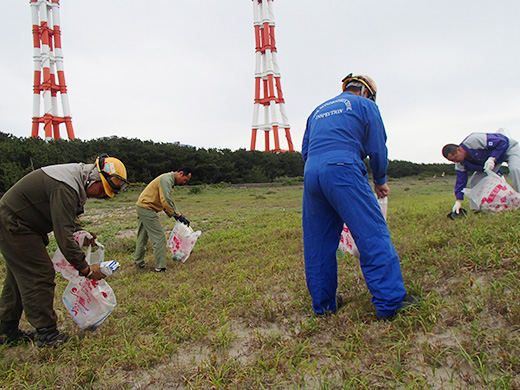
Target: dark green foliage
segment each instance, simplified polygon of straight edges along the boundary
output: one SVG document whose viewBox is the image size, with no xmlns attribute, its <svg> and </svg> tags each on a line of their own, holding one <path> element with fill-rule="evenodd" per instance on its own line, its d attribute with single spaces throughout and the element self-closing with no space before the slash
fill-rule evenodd
<svg viewBox="0 0 520 390">
<path fill-rule="evenodd" d="M 221 149 L 207 149 L 182 146 L 175 144 L 114 137 L 109 137 L 83 141 L 78 139 L 69 141 L 65 140 L 55 140 L 45 141 L 40 138 L 18 137 L 0 132 L 0 193 L 5 191 L 19 179 L 31 171 L 47 165 L 76 162 L 92 163 L 100 153 L 107 153 L 122 160 L 127 168 L 130 182 L 147 183 L 155 177 L 163 173 L 176 170 L 184 166 L 190 166 L 193 170 L 193 177 L 189 185 L 225 183 L 241 184 L 245 183 L 272 182 L 278 179 L 302 177 L 304 165 L 300 153 L 268 153 L 257 151 Z M 454 173 L 453 164 L 418 164 L 398 160 L 389 162 L 388 176 L 394 178 L 419 175 L 429 176 Z"/>
<path fill-rule="evenodd" d="M 422 176 L 431 177 L 435 176 L 440 177 L 444 174 L 447 175 L 455 175 L 454 163 L 433 164 L 415 163 L 399 160 L 392 160 L 389 164 L 387 172 L 388 177 L 399 178 L 411 176 Z"/>
<path fill-rule="evenodd" d="M 242 149 L 235 151 L 228 149 L 200 149 L 173 144 L 114 137 L 101 138 L 87 141 L 75 140 L 55 140 L 45 141 L 39 138 L 20 138 L 0 132 L 0 192 L 4 192 L 21 177 L 33 170 L 43 166 L 62 163 L 79 162 L 92 163 L 100 153 L 106 153 L 123 161 L 127 169 L 130 182 L 147 183 L 155 177 L 163 173 L 176 170 L 189 165 L 193 170 L 193 177 L 189 184 L 193 185 L 200 184 L 271 182 L 279 177 L 295 177 L 303 175 L 303 163 L 300 153 L 267 153 Z"/>
</svg>

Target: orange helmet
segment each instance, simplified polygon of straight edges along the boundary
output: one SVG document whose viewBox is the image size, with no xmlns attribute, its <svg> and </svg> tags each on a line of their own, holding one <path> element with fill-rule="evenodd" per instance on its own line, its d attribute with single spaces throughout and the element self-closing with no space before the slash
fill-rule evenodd
<svg viewBox="0 0 520 390">
<path fill-rule="evenodd" d="M 127 180 L 127 174 L 125 166 L 118 158 L 110 157 L 106 154 L 102 154 L 97 158 L 95 163 L 100 175 L 100 176 L 106 195 L 112 198 L 116 194 L 123 190 L 129 183 Z"/>
<path fill-rule="evenodd" d="M 351 73 L 345 77 L 342 81 L 343 85 L 343 91 L 345 91 L 348 85 L 354 82 L 359 82 L 365 87 L 368 92 L 368 98 L 375 102 L 376 100 L 377 88 L 375 83 L 369 76 L 363 75 L 357 75 L 355 76 Z"/>
</svg>

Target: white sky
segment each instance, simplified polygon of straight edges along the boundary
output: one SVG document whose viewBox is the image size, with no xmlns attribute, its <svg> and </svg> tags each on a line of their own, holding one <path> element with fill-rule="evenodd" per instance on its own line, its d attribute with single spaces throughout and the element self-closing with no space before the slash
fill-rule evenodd
<svg viewBox="0 0 520 390">
<path fill-rule="evenodd" d="M 459 143 L 470 131 L 491 132 L 504 127 L 514 138 L 520 138 L 520 2 L 516 0 L 438 0 L 431 2 L 412 0 L 275 0 L 274 5 L 278 58 L 285 101 L 295 148 L 299 151 L 307 117 L 316 106 L 340 92 L 342 78 L 350 72 L 367 74 L 377 82 L 378 102 L 387 131 L 389 158 L 423 163 L 446 162 L 439 151 L 445 143 Z M 254 89 L 255 53 L 253 22 L 253 4 L 251 0 L 146 0 L 121 0 L 99 1 L 60 0 L 60 11 L 65 74 L 76 137 L 86 140 L 110 135 L 162 142 L 179 142 L 205 148 L 248 149 L 250 144 Z M 2 20 L 0 30 L 0 130 L 25 137 L 31 134 L 33 66 L 32 22 L 29 0 L 2 0 Z M 258 134 L 256 148 L 264 150 L 263 134 Z M 287 148 L 284 135 L 280 134 L 281 148 Z"/>
</svg>

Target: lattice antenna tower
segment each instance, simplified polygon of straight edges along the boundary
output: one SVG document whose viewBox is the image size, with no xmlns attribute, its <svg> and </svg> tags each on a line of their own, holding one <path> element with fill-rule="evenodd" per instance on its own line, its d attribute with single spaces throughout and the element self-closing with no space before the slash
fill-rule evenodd
<svg viewBox="0 0 520 390">
<path fill-rule="evenodd" d="M 273 0 L 253 0 L 254 14 L 254 24 L 256 48 L 255 83 L 255 94 L 252 127 L 251 150 L 255 150 L 258 130 L 264 131 L 265 139 L 265 151 L 279 152 L 295 150 L 291 139 L 289 122 L 286 114 L 281 85 L 281 81 L 277 58 L 277 52 L 275 40 L 275 24 L 273 10 Z M 288 145 L 288 150 L 280 149 L 279 129 L 284 129 Z M 259 123 L 260 105 L 264 108 L 263 122 Z M 274 141 L 274 148 L 270 148 L 270 132 Z M 278 121 L 279 116 L 282 122 Z"/>
<path fill-rule="evenodd" d="M 45 139 L 60 139 L 59 124 L 65 123 L 68 139 L 75 139 L 72 123 L 69 103 L 63 67 L 63 56 L 62 52 L 59 10 L 59 0 L 30 0 L 32 15 L 32 22 L 34 50 L 34 71 L 32 137 L 38 137 L 39 125 L 43 123 Z M 61 101 L 62 112 L 60 115 L 58 97 Z M 43 99 L 43 115 L 41 111 L 40 103 Z"/>
</svg>

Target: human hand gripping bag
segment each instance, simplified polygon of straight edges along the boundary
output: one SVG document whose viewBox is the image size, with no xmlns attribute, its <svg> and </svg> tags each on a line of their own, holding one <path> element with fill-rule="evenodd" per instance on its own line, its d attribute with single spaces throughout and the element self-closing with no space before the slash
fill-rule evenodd
<svg viewBox="0 0 520 390">
<path fill-rule="evenodd" d="M 66 260 L 61 251 L 57 249 L 52 259 L 53 264 L 56 271 L 61 273 L 69 282 L 64 292 L 63 299 L 65 306 L 78 326 L 84 330 L 94 330 L 105 320 L 115 307 L 117 303 L 115 295 L 112 289 L 105 280 L 92 280 L 79 275 L 78 271 Z M 104 262 L 104 246 L 96 240 L 97 250 L 93 251 L 92 245 L 89 245 L 86 251 L 86 261 L 90 264 L 101 263 L 101 269 L 103 273 L 108 274 L 115 272 L 119 266 L 118 262 Z M 84 242 L 84 238 L 93 238 L 91 234 L 85 231 L 79 231 L 74 234 L 74 237 L 80 246 Z"/>
<path fill-rule="evenodd" d="M 497 213 L 502 211 L 516 209 L 520 207 L 520 193 L 516 192 L 507 182 L 505 178 L 492 171 L 488 171 L 486 176 L 472 188 L 464 188 L 463 193 L 476 203 L 482 212 Z"/>
<path fill-rule="evenodd" d="M 349 229 L 345 223 L 343 229 L 338 247 L 336 254 L 339 258 L 343 257 L 347 252 L 353 255 L 359 259 L 360 257 L 359 251 L 351 233 Z M 386 221 L 387 216 L 388 202 L 388 197 L 378 199 L 378 203 L 381 209 L 383 215 Z"/>
<path fill-rule="evenodd" d="M 170 250 L 172 257 L 173 261 L 180 261 L 184 263 L 190 255 L 192 250 L 196 243 L 198 238 L 201 234 L 201 231 L 194 231 L 192 228 L 181 222 L 177 221 L 175 224 L 173 229 L 168 240 L 167 245 Z"/>
</svg>

